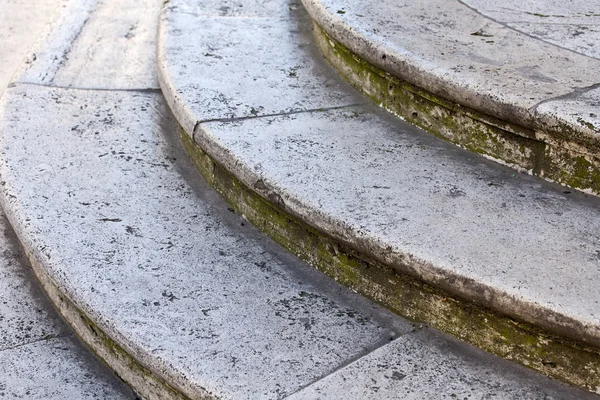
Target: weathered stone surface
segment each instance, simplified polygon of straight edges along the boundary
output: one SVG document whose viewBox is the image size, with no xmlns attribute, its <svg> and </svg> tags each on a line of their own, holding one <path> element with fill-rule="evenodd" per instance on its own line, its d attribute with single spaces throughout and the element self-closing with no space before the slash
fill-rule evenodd
<svg viewBox="0 0 600 400">
<path fill-rule="evenodd" d="M 380 399 L 463 399 L 471 398 L 484 399 L 488 398 L 509 399 L 598 399 L 595 395 L 563 386 L 547 378 L 541 378 L 525 368 L 516 368 L 507 361 L 489 359 L 485 354 L 452 339 L 433 333 L 426 329 L 403 337 L 377 350 L 305 389 L 289 397 L 289 400 Z"/>
<path fill-rule="evenodd" d="M 517 30 L 549 43 L 595 58 L 600 58 L 600 8 L 597 3 L 590 2 L 586 0 L 574 0 L 567 3 L 560 0 L 526 1 L 510 0 L 500 3 L 489 0 L 461 0 L 466 4 L 482 14 Z"/>
<path fill-rule="evenodd" d="M 573 124 L 572 116 L 560 108 L 548 113 L 543 105 L 549 102 L 577 98 L 582 102 L 587 98 L 581 95 L 600 86 L 597 74 L 589 73 L 600 68 L 600 60 L 593 57 L 595 42 L 587 36 L 596 34 L 591 28 L 598 17 L 591 6 L 578 1 L 565 5 L 562 14 L 553 14 L 560 6 L 551 1 L 543 12 L 546 2 L 509 2 L 500 6 L 486 0 L 473 0 L 470 7 L 459 1 L 397 2 L 362 2 L 327 0 L 305 0 L 305 4 L 317 24 L 316 35 L 321 51 L 343 77 L 378 104 L 414 124 L 454 143 L 513 167 L 574 188 L 596 194 L 600 193 L 600 160 L 595 156 L 600 148 L 600 131 L 586 112 Z M 534 28 L 520 32 L 510 22 L 520 17 L 548 20 L 555 39 L 545 39 L 547 34 Z M 572 39 L 565 47 L 557 46 L 557 41 L 565 41 Z M 500 19 L 487 18 L 486 12 Z M 589 25 L 578 25 L 584 18 Z M 595 107 L 590 102 L 585 108 Z"/>
<path fill-rule="evenodd" d="M 38 341 L 59 336 L 65 334 L 65 327 L 56 317 L 52 309 L 45 300 L 27 266 L 24 257 L 10 240 L 10 227 L 4 216 L 0 215 L 0 227 L 2 234 L 0 241 L 3 250 L 0 254 L 0 351 Z"/>
<path fill-rule="evenodd" d="M 119 400 L 138 398 L 129 390 L 96 359 L 92 358 L 88 352 L 82 349 L 82 344 L 73 338 L 64 337 L 41 341 L 10 349 L 0 351 L 0 397 L 9 399 L 52 400 L 77 399 L 112 399 Z"/>
<path fill-rule="evenodd" d="M 54 13 L 59 3 L 59 0 L 3 0 L 0 9 L 0 50 L 0 58 L 1 62 L 0 75 L 0 95 L 8 84 L 16 69 L 22 61 L 27 50 L 32 46 L 36 39 L 43 29 L 50 15 Z"/>
<path fill-rule="evenodd" d="M 225 119 L 278 114 L 330 107 L 346 106 L 356 101 L 356 97 L 349 94 L 345 84 L 337 80 L 328 66 L 314 62 L 315 58 L 320 56 L 312 41 L 305 14 L 297 18 L 293 7 L 302 7 L 299 3 L 292 2 L 286 9 L 286 15 L 272 18 L 256 17 L 253 7 L 248 7 L 250 16 L 236 17 L 200 16 L 170 10 L 162 15 L 159 43 L 159 54 L 158 67 L 165 95 L 178 120 L 188 132 L 192 131 L 196 122 L 215 119 Z M 202 40 L 198 40 L 198 31 L 189 27 L 202 27 Z M 194 2 L 176 2 L 185 6 Z"/>
<path fill-rule="evenodd" d="M 0 255 L 0 397 L 5 398 L 48 399 L 133 399 L 137 397 L 77 340 L 72 333 L 59 318 L 52 306 L 40 289 L 37 282 L 18 245 L 18 241 L 8 223 L 4 214 L 0 212 L 0 247 L 2 251 Z"/>
<path fill-rule="evenodd" d="M 69 0 L 64 2 L 63 9 L 46 29 L 46 33 L 40 38 L 32 50 L 26 63 L 16 76 L 16 81 L 65 87 L 112 89 L 122 89 L 157 88 L 158 84 L 155 71 L 157 22 L 162 0 Z"/>
<path fill-rule="evenodd" d="M 600 86 L 594 89 L 588 90 L 582 93 L 542 103 L 537 108 L 537 112 L 542 114 L 554 116 L 556 120 L 569 124 L 575 127 L 586 128 L 600 132 Z M 587 152 L 594 156 L 599 154 L 587 151 Z"/>
<path fill-rule="evenodd" d="M 66 90 L 19 84 L 6 92 L 0 124 L 4 207 L 21 239 L 61 290 L 99 327 L 138 361 L 190 397 L 209 394 L 226 398 L 278 398 L 293 392 L 385 341 L 393 331 L 396 336 L 411 329 L 409 323 L 388 318 L 357 297 L 326 281 L 313 270 L 261 242 L 250 227 L 240 227 L 244 220 L 230 213 L 222 202 L 208 201 L 214 197 L 203 184 L 190 182 L 179 171 L 186 166 L 186 156 L 170 148 L 164 135 L 177 132 L 160 95 L 144 92 Z M 47 134 L 49 120 L 52 124 L 52 135 Z"/>
<path fill-rule="evenodd" d="M 373 2 L 345 0 L 306 0 L 304 3 L 312 17 L 335 38 L 351 50 L 372 63 L 430 92 L 511 122 L 528 125 L 530 116 L 529 109 L 544 100 L 571 93 L 574 89 L 588 87 L 598 82 L 598 76 L 588 72 L 600 70 L 600 60 L 573 53 L 515 31 L 470 9 L 458 1 L 434 0 L 426 2 L 401 1 Z"/>
<path fill-rule="evenodd" d="M 600 341 L 600 300 L 598 247 L 600 227 L 595 216 L 600 205 L 600 199 L 568 191 L 562 188 L 513 171 L 436 139 L 408 125 L 400 126 L 370 107 L 201 124 L 194 136 L 210 155 L 250 187 L 268 199 L 276 195 L 285 209 L 317 228 L 435 286 L 533 323 L 597 345 Z"/>
<path fill-rule="evenodd" d="M 185 13 L 199 16 L 222 17 L 264 18 L 277 17 L 286 17 L 289 13 L 290 9 L 294 9 L 301 5 L 299 0 L 205 0 L 201 1 L 179 1 L 166 3 L 165 8 L 172 12 Z"/>
</svg>

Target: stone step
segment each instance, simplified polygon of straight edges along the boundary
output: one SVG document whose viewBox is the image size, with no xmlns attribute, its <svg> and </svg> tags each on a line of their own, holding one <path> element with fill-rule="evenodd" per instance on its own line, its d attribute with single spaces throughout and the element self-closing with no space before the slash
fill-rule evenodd
<svg viewBox="0 0 600 400">
<path fill-rule="evenodd" d="M 390 391 L 400 398 L 425 397 L 432 383 L 448 396 L 471 394 L 509 398 L 598 398 L 456 341 L 437 330 L 402 319 L 328 278 L 283 250 L 240 217 L 199 177 L 179 141 L 177 125 L 155 84 L 157 80 L 146 60 L 154 58 L 154 30 L 161 2 L 71 0 L 36 49 L 0 102 L 0 200 L 46 292 L 69 323 L 94 351 L 143 397 L 149 399 L 216 398 L 280 399 L 291 396 L 312 397 L 312 391 L 327 396 L 360 393 L 366 398 L 389 398 Z M 337 382 L 356 376 L 353 387 Z M 383 393 L 373 381 L 386 385 Z"/>
<path fill-rule="evenodd" d="M 600 199 L 517 172 L 434 137 L 374 107 L 340 80 L 321 59 L 310 33 L 310 20 L 297 2 L 246 3 L 218 9 L 212 2 L 170 1 L 161 19 L 159 42 L 159 77 L 164 95 L 185 132 L 183 140 L 205 179 L 230 202 L 231 206 L 289 250 L 327 274 L 403 316 L 422 321 L 491 352 L 596 392 L 600 386 L 600 321 L 598 305 L 600 300 L 597 215 Z"/>
<path fill-rule="evenodd" d="M 410 122 L 465 148 L 538 176 L 595 194 L 600 193 L 600 114 L 597 109 L 600 102 L 600 58 L 593 44 L 597 37 L 600 9 L 586 1 L 564 3 L 542 1 L 523 2 L 512 0 L 501 4 L 487 0 L 367 1 L 359 0 L 302 0 L 315 22 L 317 43 L 328 61 L 353 85 L 368 95 L 373 101 Z"/>
<path fill-rule="evenodd" d="M 0 258 L 0 397 L 10 399 L 46 399 L 50 400 L 75 399 L 136 399 L 135 395 L 113 374 L 94 357 L 59 318 L 51 304 L 40 289 L 19 247 L 19 243 L 4 215 L 0 213 L 0 247 L 2 251 Z"/>
</svg>

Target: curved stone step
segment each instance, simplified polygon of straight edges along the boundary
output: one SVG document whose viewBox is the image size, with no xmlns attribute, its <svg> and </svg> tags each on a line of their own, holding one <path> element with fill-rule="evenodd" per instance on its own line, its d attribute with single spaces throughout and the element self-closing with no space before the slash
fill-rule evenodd
<svg viewBox="0 0 600 400">
<path fill-rule="evenodd" d="M 59 318 L 39 288 L 20 249 L 19 244 L 4 215 L 0 213 L 0 246 L 2 250 L 0 261 L 0 397 L 12 399 L 16 398 L 57 400 L 68 399 L 136 399 L 135 395 L 98 360 L 93 357 Z"/>
<path fill-rule="evenodd" d="M 600 193 L 600 163 L 598 157 L 600 126 L 598 107 L 600 100 L 600 60 L 586 43 L 594 39 L 585 34 L 584 18 L 590 24 L 599 19 L 588 2 L 569 2 L 554 19 L 560 22 L 564 42 L 569 40 L 576 51 L 556 45 L 557 39 L 547 41 L 533 35 L 548 32 L 534 23 L 526 23 L 526 17 L 547 21 L 544 7 L 552 8 L 548 2 L 509 2 L 501 8 L 486 0 L 459 1 L 429 0 L 424 2 L 402 1 L 302 0 L 317 25 L 315 33 L 320 49 L 328 60 L 350 83 L 364 92 L 375 102 L 410 122 L 454 143 L 535 175 L 595 194 Z M 572 10 L 577 18 L 564 18 Z"/>
<path fill-rule="evenodd" d="M 133 24 L 146 33 L 149 29 L 147 15 L 157 12 L 159 4 L 106 0 L 93 5 L 85 17 L 64 15 L 62 21 L 79 19 L 76 38 L 65 34 L 75 26 L 64 23 L 54 25 L 55 33 L 44 37 L 30 62 L 0 101 L 0 147 L 1 201 L 47 293 L 75 330 L 113 368 L 145 398 L 283 398 L 294 393 L 304 397 L 316 383 L 355 370 L 355 363 L 375 365 L 362 371 L 373 379 L 361 385 L 364 398 L 382 398 L 372 380 L 381 380 L 401 398 L 427 390 L 427 382 L 434 382 L 450 396 L 467 393 L 515 398 L 597 398 L 457 342 L 436 331 L 396 317 L 303 264 L 253 229 L 200 180 L 176 138 L 177 128 L 160 94 L 152 88 L 155 76 L 128 74 L 131 57 L 145 59 L 148 41 L 127 42 Z M 70 68 L 86 64 L 80 59 L 120 41 L 126 42 L 111 47 L 113 64 L 89 62 L 89 69 Z M 382 377 L 380 360 L 390 364 L 390 378 Z M 86 3 L 73 0 L 65 10 L 74 10 Z M 353 393 L 341 386 L 339 393 Z M 99 16 L 113 15 L 109 21 Z"/>
<path fill-rule="evenodd" d="M 599 199 L 521 174 L 439 140 L 372 107 L 339 80 L 319 59 L 307 28 L 309 22 L 297 3 L 272 2 L 280 7 L 254 8 L 255 3 L 219 10 L 190 1 L 171 1 L 161 19 L 159 42 L 159 77 L 165 97 L 187 134 L 182 137 L 203 175 L 235 208 L 281 244 L 316 267 L 402 315 L 428 323 L 480 347 L 594 391 L 600 386 L 600 321 L 597 304 L 600 300 L 597 218 Z"/>
</svg>

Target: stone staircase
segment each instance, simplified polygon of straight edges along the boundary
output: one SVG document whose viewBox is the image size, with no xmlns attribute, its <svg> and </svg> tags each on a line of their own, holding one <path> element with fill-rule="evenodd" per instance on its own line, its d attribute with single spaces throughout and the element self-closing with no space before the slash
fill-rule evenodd
<svg viewBox="0 0 600 400">
<path fill-rule="evenodd" d="M 597 229 L 598 198 L 519 172 L 434 137 L 375 106 L 344 82 L 322 58 L 311 27 L 313 21 L 299 2 L 275 1 L 238 2 L 69 0 L 40 39 L 0 101 L 0 165 L 2 205 L 46 293 L 76 333 L 144 399 L 219 398 L 491 398 L 594 398 L 600 384 Z M 315 9 L 324 10 L 328 4 L 305 3 L 310 15 L 319 23 Z M 322 21 L 316 38 L 333 35 Z M 532 369 L 586 390 L 547 378 Z"/>
</svg>

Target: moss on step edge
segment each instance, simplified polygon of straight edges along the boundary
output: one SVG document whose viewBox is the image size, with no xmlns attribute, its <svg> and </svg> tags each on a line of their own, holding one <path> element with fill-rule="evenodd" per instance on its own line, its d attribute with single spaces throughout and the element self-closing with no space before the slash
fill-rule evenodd
<svg viewBox="0 0 600 400">
<path fill-rule="evenodd" d="M 171 386 L 160 377 L 142 365 L 125 349 L 118 344 L 108 335 L 83 311 L 70 300 L 59 288 L 50 276 L 46 272 L 41 262 L 22 245 L 23 250 L 27 257 L 38 280 L 54 306 L 84 343 L 111 369 L 138 394 L 147 400 L 190 400 L 190 398 Z M 202 399 L 214 399 L 215 397 L 206 394 Z"/>
<path fill-rule="evenodd" d="M 417 87 L 371 64 L 346 48 L 315 23 L 314 34 L 318 46 L 323 55 L 342 77 L 380 106 L 411 123 L 435 135 L 476 153 L 485 155 L 516 168 L 564 185 L 596 194 L 600 194 L 600 158 L 593 156 L 596 152 L 593 145 L 584 146 L 586 153 L 574 149 L 583 147 L 570 140 L 582 135 L 566 124 L 557 122 L 555 127 L 541 127 L 531 129 L 507 122 L 447 100 Z M 543 136 L 547 140 L 539 140 Z"/>
<path fill-rule="evenodd" d="M 429 325 L 496 355 L 514 361 L 550 376 L 594 392 L 600 391 L 600 350 L 558 336 L 527 323 L 520 322 L 462 299 L 451 296 L 438 289 L 409 276 L 399 273 L 390 266 L 384 265 L 319 231 L 281 209 L 276 199 L 269 201 L 245 185 L 207 154 L 181 127 L 180 135 L 185 148 L 201 174 L 210 185 L 239 213 L 285 248 L 314 267 L 342 284 L 375 301 L 403 317 Z"/>
</svg>

